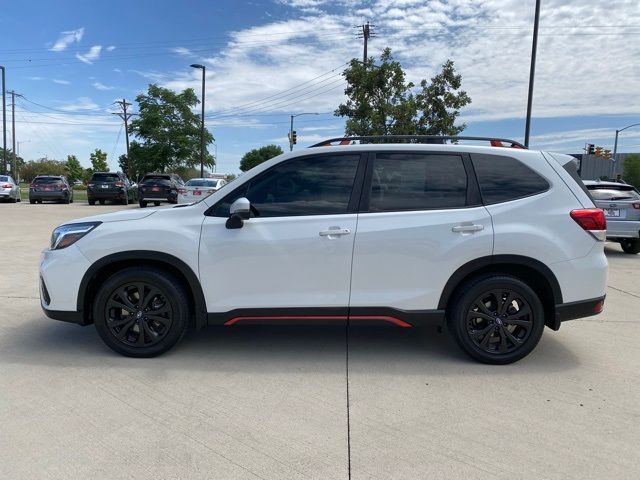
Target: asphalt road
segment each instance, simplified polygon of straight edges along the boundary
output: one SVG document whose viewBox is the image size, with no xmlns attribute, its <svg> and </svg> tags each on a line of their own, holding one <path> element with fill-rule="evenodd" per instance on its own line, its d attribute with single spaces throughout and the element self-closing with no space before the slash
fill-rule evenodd
<svg viewBox="0 0 640 480">
<path fill-rule="evenodd" d="M 349 331 L 347 376 L 347 344 L 344 325 L 297 327 L 271 326 L 242 326 L 209 329 L 186 338 L 177 348 L 157 359 L 134 360 L 118 356 L 104 346 L 92 326 L 84 328 L 47 319 L 39 308 L 37 271 L 40 251 L 47 245 L 51 229 L 67 219 L 134 206 L 32 205 L 0 204 L 0 255 L 0 479 L 347 479 L 361 479 L 636 479 L 640 477 L 640 256 L 624 255 L 616 244 L 606 246 L 611 268 L 604 315 L 565 323 L 559 332 L 546 331 L 537 349 L 527 358 L 512 366 L 487 366 L 474 363 L 459 351 L 448 336 L 431 330 L 357 326 Z"/>
</svg>

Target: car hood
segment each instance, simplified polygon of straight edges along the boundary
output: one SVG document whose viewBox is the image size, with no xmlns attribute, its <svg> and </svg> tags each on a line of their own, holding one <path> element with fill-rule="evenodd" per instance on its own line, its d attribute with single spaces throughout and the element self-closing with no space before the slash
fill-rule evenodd
<svg viewBox="0 0 640 480">
<path fill-rule="evenodd" d="M 135 209 L 133 210 L 126 210 L 86 217 L 67 222 L 67 224 L 71 223 L 92 222 L 99 221 L 104 223 L 111 222 L 134 220 L 139 220 L 147 217 L 157 212 L 159 209 Z"/>
</svg>

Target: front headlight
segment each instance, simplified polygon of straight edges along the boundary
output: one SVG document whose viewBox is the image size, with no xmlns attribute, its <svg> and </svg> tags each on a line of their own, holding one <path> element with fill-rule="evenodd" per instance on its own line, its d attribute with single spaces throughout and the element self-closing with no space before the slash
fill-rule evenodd
<svg viewBox="0 0 640 480">
<path fill-rule="evenodd" d="M 103 222 L 83 222 L 85 223 L 68 224 L 57 227 L 52 233 L 50 246 L 51 250 L 66 248 L 74 243 L 101 224 Z"/>
</svg>

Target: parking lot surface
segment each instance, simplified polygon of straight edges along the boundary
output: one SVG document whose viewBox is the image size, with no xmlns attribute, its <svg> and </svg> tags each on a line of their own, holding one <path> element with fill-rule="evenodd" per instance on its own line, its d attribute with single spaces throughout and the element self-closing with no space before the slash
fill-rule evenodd
<svg viewBox="0 0 640 480">
<path fill-rule="evenodd" d="M 136 206 L 32 205 L 0 204 L 1 232 L 0 317 L 0 479 L 170 479 L 346 479 L 468 479 L 637 479 L 640 475 L 640 374 L 640 256 L 624 255 L 617 244 L 606 244 L 611 269 L 604 314 L 565 323 L 558 333 L 547 329 L 538 347 L 525 359 L 509 367 L 476 364 L 461 353 L 448 336 L 432 330 L 369 326 L 351 328 L 347 340 L 345 326 L 239 326 L 209 329 L 188 336 L 179 346 L 160 358 L 139 360 L 120 357 L 104 346 L 93 327 L 82 327 L 50 320 L 41 311 L 38 298 L 38 260 L 53 228 L 66 220 Z"/>
</svg>

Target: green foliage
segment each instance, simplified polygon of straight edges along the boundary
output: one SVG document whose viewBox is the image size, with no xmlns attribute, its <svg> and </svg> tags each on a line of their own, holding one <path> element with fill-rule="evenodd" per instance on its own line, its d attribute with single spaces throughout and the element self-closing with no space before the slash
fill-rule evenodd
<svg viewBox="0 0 640 480">
<path fill-rule="evenodd" d="M 32 160 L 25 163 L 20 172 L 20 176 L 22 181 L 29 183 L 38 175 L 55 175 L 66 176 L 67 172 L 66 163 L 67 162 L 47 159 L 41 159 L 37 160 Z"/>
<path fill-rule="evenodd" d="M 83 178 L 84 173 L 84 169 L 75 155 L 68 155 L 67 160 L 65 165 L 66 175 L 69 182 L 72 183 L 76 180 Z"/>
<path fill-rule="evenodd" d="M 16 162 L 16 166 L 17 174 L 13 170 L 13 152 L 11 149 L 7 149 L 6 159 L 7 161 L 7 170 L 9 174 L 17 180 L 19 176 L 23 166 L 26 164 L 23 158 L 17 155 Z M 3 154 L 4 151 L 2 147 L 0 147 L 0 171 L 2 170 Z"/>
<path fill-rule="evenodd" d="M 336 108 L 335 115 L 347 117 L 345 135 L 456 135 L 465 128 L 465 124 L 455 125 L 460 109 L 472 101 L 465 91 L 461 91 L 461 76 L 456 74 L 453 61 L 449 60 L 442 65 L 442 71 L 433 77 L 430 83 L 423 79 L 420 83 L 420 90 L 413 94 L 414 83 L 406 81 L 406 75 L 400 63 L 393 59 L 390 48 L 386 48 L 380 57 L 380 66 L 373 67 L 373 58 L 369 59 L 366 65 L 354 59 L 343 73 L 348 84 L 345 90 L 348 100 Z"/>
<path fill-rule="evenodd" d="M 129 152 L 136 176 L 143 175 L 150 172 L 165 172 L 181 167 L 199 167 L 200 163 L 201 117 L 193 112 L 193 108 L 200 103 L 193 89 L 186 89 L 180 93 L 151 84 L 147 93 L 136 96 L 139 114 L 131 123 L 131 130 L 139 140 L 131 142 Z M 213 156 L 206 152 L 204 164 L 210 168 L 216 163 Z M 205 129 L 205 146 L 213 141 L 212 134 Z"/>
<path fill-rule="evenodd" d="M 624 160 L 624 173 L 623 177 L 626 182 L 634 186 L 640 190 L 640 154 L 632 154 L 626 156 Z"/>
<path fill-rule="evenodd" d="M 242 158 L 240 162 L 240 170 L 244 172 L 274 157 L 283 153 L 282 147 L 272 144 L 254 149 L 246 153 Z"/>
<path fill-rule="evenodd" d="M 185 182 L 193 178 L 200 178 L 200 168 L 184 167 L 178 167 L 174 169 L 169 173 L 175 173 L 181 177 Z M 206 175 L 206 170 L 205 173 Z"/>
<path fill-rule="evenodd" d="M 93 172 L 104 172 L 109 171 L 109 167 L 107 161 L 107 153 L 99 149 L 95 149 L 93 153 L 90 154 L 90 160 L 92 167 Z"/>
</svg>

